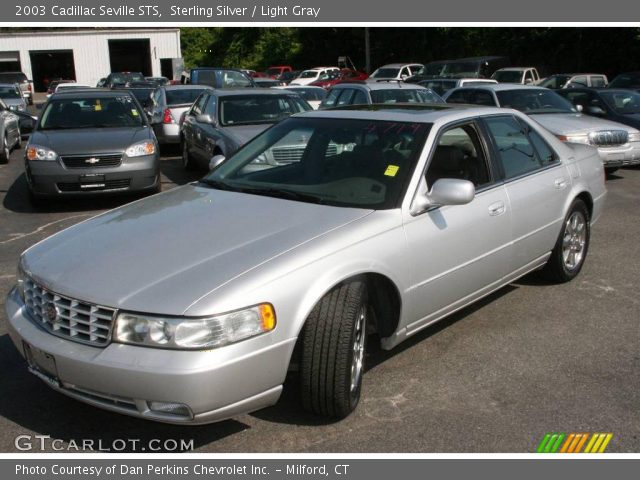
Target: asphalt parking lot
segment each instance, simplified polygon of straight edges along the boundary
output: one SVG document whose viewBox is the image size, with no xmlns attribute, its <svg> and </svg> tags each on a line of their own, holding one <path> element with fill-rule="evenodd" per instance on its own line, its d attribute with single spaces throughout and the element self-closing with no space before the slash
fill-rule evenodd
<svg viewBox="0 0 640 480">
<path fill-rule="evenodd" d="M 16 452 L 14 440 L 18 435 L 48 435 L 67 444 L 88 439 L 108 445 L 116 438 L 192 440 L 197 452 L 533 452 L 546 432 L 613 432 L 608 452 L 635 452 L 640 451 L 640 298 L 637 293 L 640 273 L 640 169 L 621 169 L 607 184 L 609 192 L 605 214 L 593 229 L 591 247 L 584 270 L 573 283 L 552 286 L 531 275 L 420 334 L 391 352 L 370 350 L 362 402 L 356 412 L 344 421 L 332 423 L 303 412 L 297 402 L 295 377 L 290 380 L 279 403 L 274 407 L 217 424 L 195 427 L 168 426 L 109 413 L 69 399 L 48 389 L 42 382 L 30 374 L 6 334 L 4 299 L 15 281 L 15 268 L 21 252 L 41 239 L 98 213 L 121 204 L 127 199 L 86 200 L 55 204 L 37 211 L 29 204 L 20 151 L 13 151 L 9 165 L 0 165 L 0 401 L 0 452 Z M 184 173 L 177 156 L 164 155 L 162 162 L 164 190 L 194 180 L 198 175 Z"/>
</svg>

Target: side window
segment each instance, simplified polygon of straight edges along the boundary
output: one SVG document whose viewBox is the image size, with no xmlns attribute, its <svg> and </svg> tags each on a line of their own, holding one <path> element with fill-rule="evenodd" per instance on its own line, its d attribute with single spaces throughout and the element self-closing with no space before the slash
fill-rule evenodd
<svg viewBox="0 0 640 480">
<path fill-rule="evenodd" d="M 337 99 L 341 92 L 341 89 L 332 89 L 328 94 L 322 103 L 323 108 L 326 108 L 335 106 Z"/>
<path fill-rule="evenodd" d="M 204 109 L 204 106 L 207 100 L 209 95 L 207 94 L 202 94 L 196 101 L 193 106 L 191 111 L 192 115 L 198 115 L 202 113 Z"/>
<path fill-rule="evenodd" d="M 154 106 L 160 106 L 162 103 L 162 98 L 163 94 L 161 89 L 158 89 L 154 91 L 152 98 Z"/>
<path fill-rule="evenodd" d="M 426 180 L 429 189 L 436 180 L 443 178 L 453 178 L 471 181 L 477 188 L 490 183 L 490 175 L 487 165 L 487 161 L 477 130 L 473 124 L 467 124 L 447 129 L 440 137 L 426 173 Z"/>
<path fill-rule="evenodd" d="M 494 117 L 485 119 L 486 124 L 494 140 L 499 156 L 499 160 L 502 166 L 506 179 L 517 177 L 541 168 L 542 165 L 534 149 L 525 132 L 525 129 L 514 117 L 508 116 L 502 117 Z"/>
<path fill-rule="evenodd" d="M 408 67 L 404 67 L 401 71 L 401 77 L 405 77 L 410 76 L 410 72 Z"/>
<path fill-rule="evenodd" d="M 604 87 L 606 86 L 606 82 L 603 76 L 592 76 L 591 79 L 591 85 L 594 87 Z"/>
<path fill-rule="evenodd" d="M 367 95 L 361 90 L 355 90 L 355 92 L 351 101 L 352 104 L 368 104 Z"/>
<path fill-rule="evenodd" d="M 469 95 L 470 91 L 468 90 L 458 90 L 456 91 L 451 93 L 447 99 L 446 100 L 447 103 L 469 103 Z"/>
<path fill-rule="evenodd" d="M 339 106 L 343 105 L 347 105 L 351 103 L 351 98 L 353 97 L 354 91 L 353 89 L 342 89 L 342 92 L 339 97 L 337 101 L 337 105 Z"/>
<path fill-rule="evenodd" d="M 479 105 L 490 106 L 496 106 L 496 103 L 491 93 L 487 91 L 480 90 L 476 90 L 474 93 L 472 102 L 471 103 Z"/>
<path fill-rule="evenodd" d="M 212 116 L 212 118 L 216 119 L 218 115 L 217 114 L 217 104 L 216 97 L 212 95 L 210 95 L 210 99 L 207 103 L 205 108 L 204 106 L 204 113 Z"/>
<path fill-rule="evenodd" d="M 525 84 L 530 83 L 532 83 L 534 79 L 533 76 L 533 74 L 531 70 L 527 70 L 525 74 L 525 79 L 524 77 Z"/>
<path fill-rule="evenodd" d="M 581 87 L 585 87 L 588 86 L 587 76 L 576 76 L 571 79 L 570 85 L 575 86 Z"/>
<path fill-rule="evenodd" d="M 541 165 L 544 167 L 548 166 L 558 161 L 558 157 L 554 150 L 551 148 L 538 132 L 527 126 L 529 138 L 534 147 L 537 154 L 539 158 Z"/>
</svg>

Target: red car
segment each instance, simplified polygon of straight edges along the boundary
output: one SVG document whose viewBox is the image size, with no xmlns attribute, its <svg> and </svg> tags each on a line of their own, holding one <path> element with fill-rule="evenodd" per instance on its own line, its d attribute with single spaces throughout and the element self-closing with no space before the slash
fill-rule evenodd
<svg viewBox="0 0 640 480">
<path fill-rule="evenodd" d="M 336 84 L 344 82 L 365 80 L 369 77 L 367 73 L 346 68 L 342 68 L 339 72 L 332 72 L 322 77 L 318 80 L 310 84 L 312 86 L 318 86 L 327 89 Z"/>
<path fill-rule="evenodd" d="M 282 74 L 286 72 L 290 72 L 293 71 L 293 67 L 286 65 L 288 66 L 270 66 L 265 72 L 266 76 L 271 78 L 278 79 L 279 79 Z"/>
</svg>

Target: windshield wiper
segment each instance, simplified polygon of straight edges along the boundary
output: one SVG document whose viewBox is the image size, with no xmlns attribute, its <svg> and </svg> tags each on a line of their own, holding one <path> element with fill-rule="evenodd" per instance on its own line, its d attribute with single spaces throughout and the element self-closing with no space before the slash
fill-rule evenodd
<svg viewBox="0 0 640 480">
<path fill-rule="evenodd" d="M 236 191 L 239 190 L 223 182 L 211 179 L 205 178 L 201 178 L 198 182 L 205 185 L 215 188 L 215 189 L 232 191 Z"/>
<path fill-rule="evenodd" d="M 238 187 L 238 190 L 247 193 L 268 196 L 279 198 L 294 200 L 311 203 L 321 204 L 325 203 L 324 199 L 316 195 L 305 193 L 284 189 L 264 187 Z"/>
</svg>

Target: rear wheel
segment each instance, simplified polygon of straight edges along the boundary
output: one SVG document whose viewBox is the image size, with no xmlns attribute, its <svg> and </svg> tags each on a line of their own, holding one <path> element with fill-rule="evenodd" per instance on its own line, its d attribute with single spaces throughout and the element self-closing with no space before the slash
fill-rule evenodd
<svg viewBox="0 0 640 480">
<path fill-rule="evenodd" d="M 301 391 L 303 407 L 307 410 L 327 417 L 344 418 L 355 409 L 360 399 L 366 347 L 367 307 L 367 294 L 365 282 L 353 281 L 338 286 L 326 295 L 314 308 L 306 322 L 302 334 Z"/>
<path fill-rule="evenodd" d="M 590 225 L 589 212 L 584 202 L 580 199 L 575 199 L 564 221 L 562 229 L 551 255 L 543 271 L 549 279 L 558 282 L 568 282 L 577 276 L 583 266 L 588 250 L 590 238 Z"/>
</svg>

